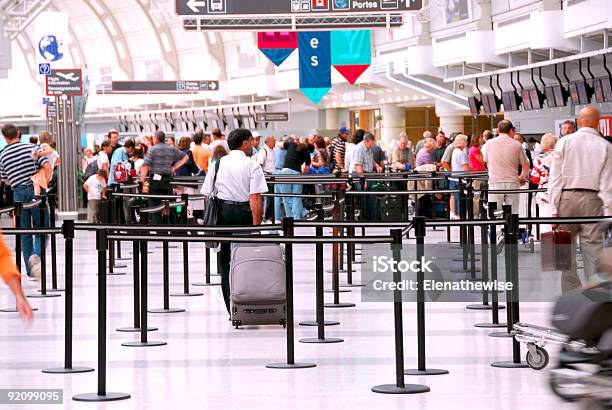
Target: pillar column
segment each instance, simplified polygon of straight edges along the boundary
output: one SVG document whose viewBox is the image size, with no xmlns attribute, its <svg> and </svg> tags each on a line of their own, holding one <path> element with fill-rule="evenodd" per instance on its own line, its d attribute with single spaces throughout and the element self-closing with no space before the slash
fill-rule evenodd
<svg viewBox="0 0 612 410">
<path fill-rule="evenodd" d="M 390 151 L 392 141 L 399 139 L 399 134 L 406 130 L 406 113 L 405 108 L 390 104 L 383 104 L 381 108 L 382 118 L 381 141 L 380 140 L 381 146 L 386 152 Z"/>
<path fill-rule="evenodd" d="M 339 123 L 339 113 L 337 109 L 326 109 L 325 112 L 325 129 L 330 130 L 337 130 L 340 128 Z"/>
<path fill-rule="evenodd" d="M 440 120 L 440 129 L 448 135 L 454 132 L 461 133 L 465 133 L 464 116 L 469 115 L 469 110 L 459 108 L 444 101 L 440 100 L 436 100 L 436 114 Z"/>
</svg>

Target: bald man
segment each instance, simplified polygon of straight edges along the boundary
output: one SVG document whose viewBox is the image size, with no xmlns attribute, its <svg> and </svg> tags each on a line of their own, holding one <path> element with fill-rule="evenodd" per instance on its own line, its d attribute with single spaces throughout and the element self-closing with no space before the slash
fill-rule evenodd
<svg viewBox="0 0 612 410">
<path fill-rule="evenodd" d="M 605 140 L 598 131 L 600 112 L 594 107 L 589 106 L 581 110 L 578 120 L 578 131 L 559 140 L 554 151 L 549 177 L 548 192 L 553 217 L 592 217 L 612 214 L 612 145 Z M 602 247 L 602 235 L 595 224 L 579 224 L 574 225 L 560 225 L 560 229 L 569 231 L 573 234 L 571 270 L 562 272 L 562 291 L 566 292 L 582 285 L 576 271 L 576 237 L 579 237 L 584 260 L 584 270 L 589 281 L 593 278 L 597 264 L 597 257 Z"/>
</svg>

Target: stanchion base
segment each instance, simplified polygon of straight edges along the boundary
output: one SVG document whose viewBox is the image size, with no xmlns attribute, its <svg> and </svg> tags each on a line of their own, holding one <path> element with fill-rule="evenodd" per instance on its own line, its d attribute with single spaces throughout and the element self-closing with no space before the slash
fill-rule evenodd
<svg viewBox="0 0 612 410">
<path fill-rule="evenodd" d="M 501 362 L 497 362 L 491 363 L 492 368 L 493 367 L 500 368 L 525 368 L 529 367 L 527 363 L 523 361 L 518 363 L 516 363 L 512 361 L 499 361 Z"/>
<path fill-rule="evenodd" d="M 456 262 L 462 262 L 465 260 L 462 258 L 454 258 L 452 259 L 451 260 L 451 261 Z M 480 259 L 476 258 L 478 259 L 475 259 L 475 262 L 480 262 Z M 471 259 L 467 258 L 468 261 Z"/>
<path fill-rule="evenodd" d="M 122 346 L 129 347 L 149 347 L 162 346 L 167 345 L 167 342 L 163 341 L 148 341 L 146 342 L 137 341 L 133 342 L 125 342 L 121 344 Z"/>
<path fill-rule="evenodd" d="M 174 294 L 170 294 L 170 296 L 177 297 L 188 297 L 203 296 L 203 293 L 176 293 Z"/>
<path fill-rule="evenodd" d="M 498 324 L 492 323 L 480 323 L 473 325 L 478 328 L 506 328 L 508 324 L 504 323 L 496 323 Z"/>
<path fill-rule="evenodd" d="M 129 394 L 125 393 L 107 393 L 104 395 L 99 395 L 96 393 L 90 393 L 86 394 L 82 394 L 73 396 L 73 401 L 90 402 L 106 402 L 123 400 L 132 398 Z"/>
<path fill-rule="evenodd" d="M 340 303 L 336 304 L 332 303 L 323 304 L 325 308 L 347 308 L 354 307 L 357 305 L 353 303 Z"/>
<path fill-rule="evenodd" d="M 318 322 L 316 321 L 304 321 L 299 323 L 300 326 L 309 326 L 314 327 L 318 326 Z M 341 323 L 337 321 L 326 321 L 328 320 L 324 321 L 324 326 L 333 326 L 338 325 Z"/>
<path fill-rule="evenodd" d="M 120 269 L 127 268 L 127 265 L 118 265 L 116 264 L 112 267 L 115 269 Z"/>
<path fill-rule="evenodd" d="M 341 284 L 340 287 L 363 287 L 367 286 L 365 284 L 355 283 L 350 284 L 346 283 L 348 284 Z"/>
<path fill-rule="evenodd" d="M 492 332 L 487 336 L 491 337 L 504 338 L 512 338 L 514 335 L 510 333 L 506 332 Z"/>
<path fill-rule="evenodd" d="M 43 295 L 42 293 L 40 294 L 35 294 L 29 295 L 26 297 L 31 298 L 46 298 L 57 297 L 62 296 L 58 293 L 47 293 Z"/>
<path fill-rule="evenodd" d="M 348 293 L 352 291 L 348 289 L 347 289 L 339 289 L 338 292 L 341 293 Z M 332 289 L 328 289 L 324 290 L 324 293 L 334 293 L 334 290 Z"/>
<path fill-rule="evenodd" d="M 54 288 L 48 290 L 51 292 L 63 292 L 66 290 L 64 289 L 52 289 Z M 41 293 L 41 290 L 37 290 L 38 293 Z"/>
<path fill-rule="evenodd" d="M 185 309 L 175 308 L 166 309 L 160 308 L 162 309 L 151 309 L 147 311 L 150 313 L 180 313 L 185 312 Z"/>
<path fill-rule="evenodd" d="M 116 331 L 121 332 L 137 333 L 141 332 L 141 328 L 131 327 L 125 327 L 121 328 L 117 328 Z M 159 329 L 156 327 L 148 327 L 147 330 L 149 332 L 156 331 Z"/>
<path fill-rule="evenodd" d="M 449 374 L 449 371 L 444 369 L 429 369 L 423 370 L 413 369 L 409 369 L 404 371 L 404 375 L 419 376 L 438 375 L 442 375 Z"/>
<path fill-rule="evenodd" d="M 292 364 L 284 363 L 274 363 L 266 365 L 266 368 L 275 369 L 295 369 L 312 368 L 316 367 L 316 363 L 296 363 Z"/>
<path fill-rule="evenodd" d="M 471 269 L 455 269 L 448 271 L 451 273 L 471 273 Z M 474 273 L 480 272 L 480 269 L 475 269 Z M 478 280 L 483 280 L 481 279 L 475 279 Z"/>
<path fill-rule="evenodd" d="M 340 338 L 327 338 L 323 339 L 313 338 L 305 338 L 298 341 L 301 343 L 306 343 L 315 344 L 319 343 L 322 344 L 339 343 L 344 342 L 344 340 Z"/>
<path fill-rule="evenodd" d="M 51 368 L 43 369 L 42 372 L 48 374 L 61 374 L 80 373 L 93 372 L 94 370 L 93 368 L 87 367 L 73 367 L 69 369 L 67 369 L 63 367 L 58 367 L 56 368 Z"/>
<path fill-rule="evenodd" d="M 471 304 L 473 305 L 468 305 L 467 304 L 466 309 L 477 310 L 492 310 L 492 305 L 476 304 Z M 498 311 L 499 310 L 505 309 L 505 306 L 501 305 L 499 305 L 498 307 Z"/>
<path fill-rule="evenodd" d="M 18 310 L 15 308 L 2 308 L 1 310 L 0 308 L 0 313 L 18 313 Z M 38 311 L 38 308 L 36 308 L 32 307 L 31 310 L 34 311 Z"/>
<path fill-rule="evenodd" d="M 347 273 L 347 270 L 346 269 L 343 269 L 339 270 L 339 273 Z M 326 273 L 331 274 L 333 273 L 333 270 L 327 270 Z M 353 270 L 352 273 L 356 273 L 356 270 Z"/>
<path fill-rule="evenodd" d="M 126 275 L 126 273 L 124 272 L 107 272 L 106 275 L 109 276 L 119 276 Z"/>
<path fill-rule="evenodd" d="M 114 259 L 117 261 L 127 261 L 132 260 L 132 258 L 124 257 L 115 257 Z M 151 252 L 149 253 L 154 253 L 152 252 Z"/>
<path fill-rule="evenodd" d="M 221 286 L 221 283 L 192 283 L 192 286 L 201 287 L 217 286 Z"/>
<path fill-rule="evenodd" d="M 430 392 L 430 388 L 424 385 L 410 384 L 406 384 L 405 387 L 399 387 L 394 384 L 386 384 L 372 387 L 371 390 L 372 392 L 386 394 L 417 394 Z"/>
</svg>

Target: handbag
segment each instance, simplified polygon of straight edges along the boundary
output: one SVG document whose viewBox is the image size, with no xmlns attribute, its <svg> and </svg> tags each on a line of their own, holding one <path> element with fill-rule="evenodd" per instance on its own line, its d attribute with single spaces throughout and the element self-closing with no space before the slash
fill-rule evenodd
<svg viewBox="0 0 612 410">
<path fill-rule="evenodd" d="M 554 229 L 550 232 L 541 233 L 541 257 L 542 271 L 567 271 L 571 270 L 572 264 L 572 254 L 571 250 L 572 242 L 572 232 L 563 230 Z"/>
<path fill-rule="evenodd" d="M 217 225 L 218 216 L 219 212 L 219 200 L 217 196 L 217 192 L 216 183 L 218 173 L 221 160 L 222 159 L 218 159 L 215 165 L 215 174 L 213 180 L 213 190 L 210 197 L 205 201 L 203 213 L 203 224 L 206 226 L 213 226 Z M 210 249 L 218 247 L 218 242 L 206 242 L 205 247 Z"/>
</svg>

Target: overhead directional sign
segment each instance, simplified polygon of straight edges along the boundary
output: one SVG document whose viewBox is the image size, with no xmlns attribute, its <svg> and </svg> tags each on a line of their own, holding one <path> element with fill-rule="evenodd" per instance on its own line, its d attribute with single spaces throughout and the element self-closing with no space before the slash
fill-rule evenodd
<svg viewBox="0 0 612 410">
<path fill-rule="evenodd" d="M 46 76 L 46 96 L 58 96 L 62 95 L 73 96 L 82 96 L 83 92 L 82 85 L 82 73 L 81 69 L 57 69 L 51 70 L 50 74 Z"/>
<path fill-rule="evenodd" d="M 288 112 L 277 112 L 275 113 L 269 112 L 265 113 L 257 113 L 256 116 L 256 121 L 259 122 L 285 122 L 289 121 L 289 116 Z"/>
<path fill-rule="evenodd" d="M 114 93 L 194 93 L 202 91 L 215 91 L 219 90 L 219 82 L 215 80 L 205 80 L 201 81 L 113 81 L 111 92 Z"/>
<path fill-rule="evenodd" d="M 228 0 L 177 0 L 177 15 L 186 17 L 197 16 L 224 16 L 247 15 L 284 15 L 307 14 L 352 13 L 393 13 L 420 10 L 423 6 L 423 0 L 255 0 L 248 1 Z"/>
</svg>

